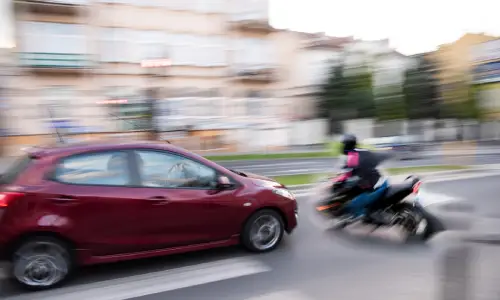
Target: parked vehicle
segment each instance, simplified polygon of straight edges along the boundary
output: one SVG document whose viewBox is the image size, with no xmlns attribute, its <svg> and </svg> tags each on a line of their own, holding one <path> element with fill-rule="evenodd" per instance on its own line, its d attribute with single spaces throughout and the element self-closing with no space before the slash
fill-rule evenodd
<svg viewBox="0 0 500 300">
<path fill-rule="evenodd" d="M 439 231 L 445 230 L 440 221 L 429 213 L 425 209 L 419 202 L 419 193 L 422 182 L 416 177 L 410 176 L 402 183 L 389 186 L 384 195 L 369 207 L 371 213 L 361 220 L 355 220 L 367 225 L 372 226 L 374 231 L 380 227 L 390 227 L 399 226 L 405 233 L 405 241 L 415 237 L 426 240 Z M 346 211 L 341 208 L 359 194 L 359 191 L 349 185 L 344 176 L 339 176 L 332 179 L 331 195 L 326 199 L 318 202 L 315 207 L 316 211 L 325 218 L 339 221 L 335 226 L 338 230 L 347 226 L 352 223 L 344 220 L 353 220 L 347 216 L 343 215 Z M 414 197 L 408 197 L 413 194 Z"/>
<path fill-rule="evenodd" d="M 275 249 L 286 232 L 291 233 L 297 225 L 297 204 L 294 196 L 286 187 L 271 179 L 252 174 L 229 170 L 196 154 L 166 143 L 106 143 L 102 142 L 31 149 L 0 177 L 0 247 L 2 258 L 11 261 L 13 278 L 25 287 L 32 289 L 46 289 L 62 283 L 77 266 L 150 257 L 241 244 L 250 251 L 265 252 Z"/>
</svg>

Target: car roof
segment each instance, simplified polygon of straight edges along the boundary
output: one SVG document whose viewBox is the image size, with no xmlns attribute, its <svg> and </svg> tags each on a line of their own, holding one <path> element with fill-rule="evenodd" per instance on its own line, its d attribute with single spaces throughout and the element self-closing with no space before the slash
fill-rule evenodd
<svg viewBox="0 0 500 300">
<path fill-rule="evenodd" d="M 24 150 L 32 156 L 43 157 L 52 156 L 59 157 L 63 157 L 76 154 L 88 152 L 112 150 L 120 150 L 136 148 L 163 150 L 175 152 L 186 156 L 199 158 L 200 156 L 177 146 L 164 142 L 163 143 L 155 141 L 118 141 L 114 140 L 108 141 L 103 141 L 98 141 L 81 142 L 75 143 L 38 146 L 27 149 Z"/>
</svg>

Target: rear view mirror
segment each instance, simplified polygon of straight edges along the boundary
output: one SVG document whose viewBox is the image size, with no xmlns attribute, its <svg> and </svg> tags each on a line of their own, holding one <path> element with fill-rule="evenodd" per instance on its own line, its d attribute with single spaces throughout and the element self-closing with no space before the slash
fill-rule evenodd
<svg viewBox="0 0 500 300">
<path fill-rule="evenodd" d="M 217 179 L 217 187 L 221 189 L 224 189 L 231 188 L 233 185 L 229 179 L 228 177 L 224 176 L 219 176 Z"/>
</svg>

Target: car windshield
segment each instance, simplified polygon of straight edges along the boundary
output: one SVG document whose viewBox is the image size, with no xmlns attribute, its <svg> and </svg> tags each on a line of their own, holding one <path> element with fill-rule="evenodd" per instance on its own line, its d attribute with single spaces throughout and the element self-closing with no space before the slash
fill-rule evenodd
<svg viewBox="0 0 500 300">
<path fill-rule="evenodd" d="M 28 154 L 17 159 L 0 177 L 0 184 L 10 184 L 14 182 L 22 172 L 26 170 L 33 160 Z"/>
</svg>

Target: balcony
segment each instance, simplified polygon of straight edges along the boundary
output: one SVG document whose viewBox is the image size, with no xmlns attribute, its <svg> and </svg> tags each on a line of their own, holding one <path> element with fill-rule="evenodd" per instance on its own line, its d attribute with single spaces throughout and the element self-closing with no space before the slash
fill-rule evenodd
<svg viewBox="0 0 500 300">
<path fill-rule="evenodd" d="M 53 53 L 27 52 L 19 53 L 19 61 L 21 66 L 38 72 L 42 71 L 51 72 L 76 73 L 83 72 L 91 67 L 91 61 L 88 55 L 84 54 L 75 54 Z"/>
<path fill-rule="evenodd" d="M 249 13 L 239 13 L 233 14 L 230 18 L 230 22 L 231 28 L 239 30 L 243 30 L 262 31 L 269 32 L 275 30 L 270 24 L 269 20 L 269 16 L 265 13 L 259 12 L 251 12 Z"/>
<path fill-rule="evenodd" d="M 276 66 L 268 65 L 255 65 L 251 66 L 243 66 L 235 68 L 233 72 L 234 76 L 236 80 L 245 81 L 263 82 L 268 83 L 277 81 L 278 79 L 277 69 Z"/>
<path fill-rule="evenodd" d="M 25 7 L 28 11 L 38 13 L 61 14 L 69 14 L 71 15 L 80 13 L 81 9 L 88 7 L 90 4 L 90 0 L 15 0 L 16 5 Z"/>
</svg>

